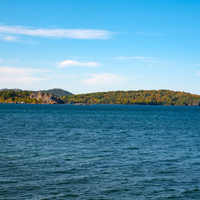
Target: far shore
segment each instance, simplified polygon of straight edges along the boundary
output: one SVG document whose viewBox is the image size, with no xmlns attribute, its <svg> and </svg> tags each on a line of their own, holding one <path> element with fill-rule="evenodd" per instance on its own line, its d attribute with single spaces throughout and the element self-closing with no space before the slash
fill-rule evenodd
<svg viewBox="0 0 200 200">
<path fill-rule="evenodd" d="M 192 107 L 200 107 L 197 105 L 166 105 L 150 104 L 102 104 L 92 103 L 94 104 L 88 103 L 66 103 L 62 104 L 54 103 L 33 103 L 17 102 L 0 102 L 0 104 L 24 104 L 22 105 L 27 104 L 34 104 L 34 105 L 36 104 L 41 105 L 39 104 L 44 105 L 124 105 L 131 106 L 129 105 L 135 106 L 139 105 L 140 106 L 182 106 L 187 107 L 185 106 Z"/>
</svg>

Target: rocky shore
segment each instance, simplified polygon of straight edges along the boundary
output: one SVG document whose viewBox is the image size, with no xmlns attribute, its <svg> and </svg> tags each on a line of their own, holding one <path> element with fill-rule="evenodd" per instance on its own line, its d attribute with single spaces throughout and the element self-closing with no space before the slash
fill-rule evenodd
<svg viewBox="0 0 200 200">
<path fill-rule="evenodd" d="M 49 104 L 64 104 L 64 101 L 57 97 L 52 95 L 46 94 L 48 93 L 39 92 L 35 92 L 30 94 L 30 99 L 37 99 L 37 100 L 42 102 L 40 103 Z"/>
</svg>

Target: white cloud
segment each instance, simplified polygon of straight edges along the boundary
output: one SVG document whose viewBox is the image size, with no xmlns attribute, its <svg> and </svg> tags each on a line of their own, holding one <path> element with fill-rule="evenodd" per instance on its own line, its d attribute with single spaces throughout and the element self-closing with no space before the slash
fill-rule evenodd
<svg viewBox="0 0 200 200">
<path fill-rule="evenodd" d="M 84 39 L 105 39 L 110 38 L 110 37 L 112 33 L 108 31 L 104 30 L 84 29 L 32 29 L 27 27 L 19 26 L 0 26 L 0 33 L 14 34 L 21 35 L 25 35 L 43 37 L 48 37 L 65 38 Z M 10 36 L 6 38 L 9 39 L 13 39 L 14 36 Z"/>
<path fill-rule="evenodd" d="M 115 86 L 119 85 L 123 82 L 128 80 L 130 80 L 120 75 L 111 73 L 103 73 L 99 74 L 90 74 L 88 75 L 92 77 L 87 79 L 86 79 L 82 82 L 88 85 L 95 86 Z"/>
<path fill-rule="evenodd" d="M 67 67 L 76 66 L 82 66 L 97 67 L 101 65 L 102 64 L 95 62 L 81 62 L 73 60 L 66 60 L 68 61 L 63 61 L 59 63 L 59 68 Z"/>
<path fill-rule="evenodd" d="M 3 62 L 3 60 L 4 59 L 0 58 L 0 62 Z"/>
</svg>

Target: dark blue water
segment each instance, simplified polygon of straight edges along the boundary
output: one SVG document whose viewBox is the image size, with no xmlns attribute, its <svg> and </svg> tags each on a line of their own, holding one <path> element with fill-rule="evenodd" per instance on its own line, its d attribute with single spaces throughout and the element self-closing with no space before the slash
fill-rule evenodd
<svg viewBox="0 0 200 200">
<path fill-rule="evenodd" d="M 200 199 L 200 107 L 150 106 L 104 105 L 81 106 L 69 105 L 26 105 L 0 104 L 0 199 L 21 199 L 118 199 Z"/>
</svg>

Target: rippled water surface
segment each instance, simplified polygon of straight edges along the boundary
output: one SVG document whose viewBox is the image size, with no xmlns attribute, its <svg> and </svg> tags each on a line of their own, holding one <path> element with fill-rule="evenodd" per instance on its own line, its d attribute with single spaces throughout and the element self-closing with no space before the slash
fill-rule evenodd
<svg viewBox="0 0 200 200">
<path fill-rule="evenodd" d="M 200 199 L 200 107 L 150 106 L 112 105 L 93 105 L 89 106 L 75 105 L 26 105 L 0 104 L 0 199 L 74 199 L 196 199 Z"/>
</svg>

